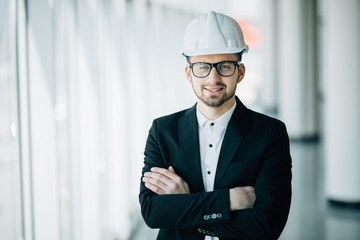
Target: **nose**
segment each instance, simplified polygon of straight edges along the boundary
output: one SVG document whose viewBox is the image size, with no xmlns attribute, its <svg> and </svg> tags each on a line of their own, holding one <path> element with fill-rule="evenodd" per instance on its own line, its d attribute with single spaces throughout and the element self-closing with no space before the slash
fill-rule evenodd
<svg viewBox="0 0 360 240">
<path fill-rule="evenodd" d="M 216 66 L 213 66 L 207 78 L 208 80 L 208 81 L 216 83 L 216 82 L 220 82 L 221 80 L 221 78 L 216 68 L 214 67 Z"/>
</svg>

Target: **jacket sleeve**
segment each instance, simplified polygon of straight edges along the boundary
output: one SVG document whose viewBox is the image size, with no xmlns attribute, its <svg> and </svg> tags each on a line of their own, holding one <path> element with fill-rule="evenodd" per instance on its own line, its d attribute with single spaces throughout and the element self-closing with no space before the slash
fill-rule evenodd
<svg viewBox="0 0 360 240">
<path fill-rule="evenodd" d="M 141 213 L 147 225 L 152 228 L 180 229 L 184 229 L 206 224 L 213 222 L 226 222 L 230 220 L 229 189 L 223 189 L 210 192 L 202 192 L 186 194 L 178 194 L 158 195 L 145 187 L 141 179 L 139 199 L 141 207 Z M 161 148 L 158 143 L 157 129 L 156 120 L 150 130 L 145 149 L 145 155 L 144 166 L 142 170 L 142 175 L 150 170 L 153 166 L 165 168 L 169 167 Z M 214 212 L 217 217 L 213 217 Z"/>
</svg>

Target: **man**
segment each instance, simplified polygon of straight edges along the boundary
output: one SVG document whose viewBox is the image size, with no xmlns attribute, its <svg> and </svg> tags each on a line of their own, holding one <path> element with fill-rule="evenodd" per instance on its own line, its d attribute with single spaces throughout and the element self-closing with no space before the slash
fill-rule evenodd
<svg viewBox="0 0 360 240">
<path fill-rule="evenodd" d="M 157 239 L 176 240 L 204 239 L 208 240 L 243 239 L 277 239 L 281 233 L 287 220 L 291 198 L 291 159 L 289 151 L 289 141 L 285 125 L 280 121 L 247 109 L 235 95 L 236 86 L 245 76 L 245 68 L 241 61 L 242 53 L 247 50 L 240 27 L 233 18 L 214 12 L 210 12 L 190 22 L 186 31 L 184 41 L 183 53 L 189 63 L 185 68 L 186 77 L 191 84 L 197 97 L 197 104 L 189 109 L 154 120 L 148 136 L 145 152 L 145 159 L 139 197 L 143 217 L 148 226 L 160 229 Z"/>
</svg>

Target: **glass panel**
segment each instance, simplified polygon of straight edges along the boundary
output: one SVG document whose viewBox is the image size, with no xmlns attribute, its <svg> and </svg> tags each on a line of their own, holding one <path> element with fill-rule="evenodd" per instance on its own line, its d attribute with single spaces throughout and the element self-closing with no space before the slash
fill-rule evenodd
<svg viewBox="0 0 360 240">
<path fill-rule="evenodd" d="M 18 119 L 17 110 L 17 85 L 16 62 L 16 31 L 15 23 L 16 25 L 15 1 L 8 0 L 0 1 L 0 190 L 1 194 L 0 201 L 0 239 L 20 239 L 21 235 L 21 204 L 20 185 L 19 148 L 17 130 Z"/>
<path fill-rule="evenodd" d="M 77 212 L 75 211 L 76 207 L 72 205 L 74 201 L 73 189 L 74 185 L 72 182 L 71 171 L 72 167 L 71 162 L 77 163 L 77 159 L 71 157 L 72 144 L 73 142 L 70 135 L 69 100 L 69 78 L 68 65 L 72 64 L 71 55 L 68 50 L 67 43 L 71 44 L 69 33 L 74 31 L 74 10 L 70 1 L 56 1 L 54 7 L 54 20 L 53 24 L 54 42 L 54 97 L 55 101 L 54 112 L 56 132 L 57 155 L 58 163 L 57 167 L 59 190 L 58 196 L 59 208 L 59 225 L 60 239 L 65 240 L 80 239 L 74 231 L 79 227 L 75 224 L 77 220 L 76 216 Z"/>
</svg>

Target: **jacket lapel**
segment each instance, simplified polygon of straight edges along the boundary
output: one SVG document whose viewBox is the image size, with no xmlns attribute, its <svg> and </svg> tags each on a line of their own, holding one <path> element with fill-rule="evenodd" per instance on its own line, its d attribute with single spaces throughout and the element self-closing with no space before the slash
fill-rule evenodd
<svg viewBox="0 0 360 240">
<path fill-rule="evenodd" d="M 196 104 L 185 114 L 183 118 L 179 119 L 179 123 L 178 128 L 181 147 L 184 158 L 188 169 L 190 174 L 188 185 L 192 187 L 191 191 L 194 192 L 204 191 L 203 179 L 202 178 L 200 159 L 199 143 L 198 130 L 198 124 L 196 114 Z"/>
<path fill-rule="evenodd" d="M 249 114 L 247 109 L 237 97 L 236 99 L 237 105 L 233 114 L 228 124 L 223 141 L 220 153 L 215 179 L 214 189 L 217 189 L 222 178 L 230 164 L 236 153 L 240 145 L 242 140 L 248 129 L 252 123 L 252 119 Z"/>
</svg>

